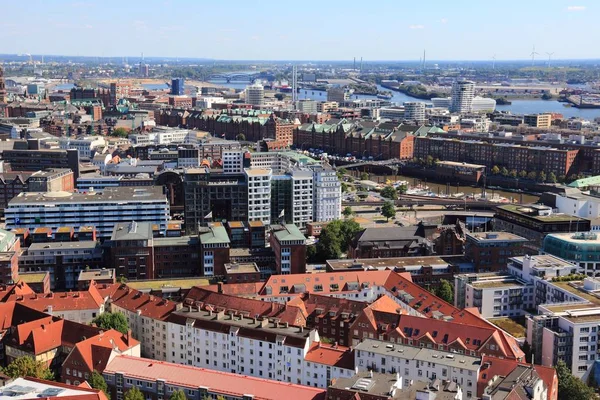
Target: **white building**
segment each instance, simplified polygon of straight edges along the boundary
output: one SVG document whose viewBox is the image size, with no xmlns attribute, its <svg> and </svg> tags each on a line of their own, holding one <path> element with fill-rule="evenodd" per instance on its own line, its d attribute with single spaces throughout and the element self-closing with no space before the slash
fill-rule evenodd
<svg viewBox="0 0 600 400">
<path fill-rule="evenodd" d="M 246 168 L 244 171 L 247 177 L 248 191 L 248 221 L 261 221 L 266 225 L 270 225 L 271 221 L 271 187 L 272 169 L 266 169 L 252 168 L 250 169 Z"/>
<path fill-rule="evenodd" d="M 292 326 L 272 320 L 256 318 L 239 314 L 201 310 L 193 308 L 171 314 L 168 318 L 167 336 L 169 341 L 166 361 L 210 369 L 322 388 L 326 387 L 331 380 L 342 376 L 351 377 L 355 369 L 330 366 L 328 371 L 325 363 L 317 361 L 317 357 L 310 357 L 310 352 L 315 350 L 315 345 L 320 339 L 317 331 Z"/>
<path fill-rule="evenodd" d="M 313 221 L 324 222 L 334 220 L 341 218 L 342 204 L 342 191 L 340 182 L 335 171 L 329 167 L 316 167 L 312 167 L 313 173 Z"/>
<path fill-rule="evenodd" d="M 106 176 L 92 173 L 90 174 L 83 174 L 78 177 L 76 183 L 77 190 L 80 192 L 86 192 L 92 190 L 101 191 L 109 187 L 115 188 L 120 186 L 119 182 L 123 179 L 123 175 L 116 175 Z"/>
<path fill-rule="evenodd" d="M 244 151 L 236 150 L 224 150 L 222 154 L 223 166 L 223 172 L 228 173 L 241 173 L 244 168 L 243 162 L 244 158 Z"/>
<path fill-rule="evenodd" d="M 477 396 L 477 383 L 479 371 L 481 367 L 481 358 L 467 355 L 437 350 L 432 347 L 420 348 L 371 339 L 366 339 L 354 347 L 355 357 L 355 366 L 359 371 L 372 370 L 376 372 L 398 374 L 403 380 L 403 388 L 409 387 L 414 381 L 427 381 L 437 379 L 456 382 L 462 389 L 462 399 L 471 399 Z"/>
<path fill-rule="evenodd" d="M 397 121 L 400 121 L 404 119 L 405 111 L 404 107 L 385 107 L 380 109 L 380 118 L 385 119 L 389 119 Z"/>
<path fill-rule="evenodd" d="M 508 317 L 515 317 L 524 315 L 526 311 L 533 309 L 535 304 L 534 287 L 533 283 L 527 284 L 513 277 L 507 276 L 491 276 L 481 277 L 476 281 L 466 285 L 465 296 L 465 307 L 477 307 L 483 318 Z"/>
<path fill-rule="evenodd" d="M 292 223 L 299 227 L 305 227 L 307 222 L 312 222 L 313 218 L 313 173 L 309 170 L 301 170 L 295 169 L 290 172 L 291 177 L 292 191 L 292 210 L 288 210 L 292 215 Z"/>
<path fill-rule="evenodd" d="M 451 96 L 451 102 L 450 109 L 452 112 L 463 113 L 467 113 L 472 111 L 472 104 L 474 96 L 474 92 L 475 88 L 474 82 L 463 80 L 454 82 L 452 87 Z"/>
<path fill-rule="evenodd" d="M 75 149 L 79 151 L 80 157 L 85 158 L 91 158 L 93 151 L 100 146 L 104 146 L 106 142 L 102 136 L 91 136 L 89 137 L 78 138 L 70 137 L 61 137 L 57 139 L 59 144 L 60 149 L 64 150 L 71 149 Z"/>
<path fill-rule="evenodd" d="M 418 123 L 425 121 L 425 103 L 421 102 L 404 102 L 404 120 L 414 121 Z"/>
<path fill-rule="evenodd" d="M 6 225 L 7 229 L 26 228 L 33 230 L 39 227 L 50 227 L 54 230 L 60 227 L 64 226 L 77 228 L 90 225 L 95 226 L 101 239 L 110 237 L 115 224 L 119 222 L 136 221 L 157 224 L 161 231 L 165 232 L 170 213 L 169 202 L 160 187 L 146 187 L 142 188 L 126 187 L 107 188 L 101 192 L 91 191 L 84 193 L 56 192 L 41 193 L 33 192 L 23 192 L 11 200 L 5 210 Z"/>
<path fill-rule="evenodd" d="M 251 105 L 262 106 L 265 104 L 264 95 L 264 89 L 263 85 L 259 83 L 255 83 L 255 84 L 247 86 L 245 90 L 245 98 L 246 103 Z"/>
<path fill-rule="evenodd" d="M 195 105 L 196 108 L 205 109 L 211 109 L 213 104 L 219 104 L 226 103 L 225 99 L 223 97 L 205 96 L 200 96 L 202 97 L 197 97 Z"/>
<path fill-rule="evenodd" d="M 476 112 L 491 112 L 495 111 L 496 105 L 496 100 L 491 98 L 486 98 L 478 96 L 474 96 L 471 105 L 471 111 Z M 445 97 L 441 98 L 431 98 L 434 107 L 444 108 L 448 109 L 452 108 L 452 97 Z"/>
<path fill-rule="evenodd" d="M 197 136 L 195 131 L 184 129 L 165 127 L 156 127 L 152 132 L 140 134 L 129 135 L 129 139 L 131 140 L 132 144 L 140 146 L 151 145 L 184 144 L 197 144 Z"/>
</svg>

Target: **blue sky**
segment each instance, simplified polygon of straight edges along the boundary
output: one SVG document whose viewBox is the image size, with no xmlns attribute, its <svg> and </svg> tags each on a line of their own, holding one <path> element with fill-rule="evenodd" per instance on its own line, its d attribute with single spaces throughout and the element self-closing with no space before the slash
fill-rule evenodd
<svg viewBox="0 0 600 400">
<path fill-rule="evenodd" d="M 354 57 L 370 60 L 418 60 L 425 48 L 429 60 L 490 60 L 495 53 L 497 60 L 528 59 L 534 43 L 540 58 L 547 58 L 546 52 L 554 52 L 554 59 L 599 58 L 600 25 L 597 21 L 600 8 L 600 2 L 588 0 L 411 0 L 347 0 L 303 0 L 294 2 L 283 0 L 122 0 L 30 0 L 25 1 L 2 1 L 0 15 L 0 53 L 18 53 L 105 56 L 139 56 L 141 52 L 150 57 L 196 57 L 220 59 L 285 60 L 350 60 Z"/>
</svg>

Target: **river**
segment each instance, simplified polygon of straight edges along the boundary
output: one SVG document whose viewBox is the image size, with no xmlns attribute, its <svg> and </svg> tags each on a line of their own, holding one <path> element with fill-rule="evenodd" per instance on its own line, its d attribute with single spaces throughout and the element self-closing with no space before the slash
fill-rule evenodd
<svg viewBox="0 0 600 400">
<path fill-rule="evenodd" d="M 592 120 L 597 117 L 600 117 L 600 109 L 580 109 L 573 107 L 565 107 L 564 103 L 553 100 L 547 101 L 539 99 L 514 99 L 511 105 L 496 106 L 498 111 L 509 111 L 515 114 L 528 114 L 549 112 L 560 113 L 566 118 L 577 117 Z M 306 89 L 301 89 L 298 95 L 298 99 L 309 99 L 323 101 L 327 98 L 325 91 Z M 430 104 L 430 102 L 421 99 L 417 99 L 400 92 L 392 91 L 392 96 L 391 102 L 399 104 L 410 101 L 422 101 Z M 225 87 L 242 90 L 250 83 L 238 82 L 223 82 L 216 81 L 211 83 L 219 84 Z M 373 99 L 377 96 L 365 95 L 353 95 L 352 99 Z M 378 89 L 383 91 L 389 90 L 379 85 Z"/>
</svg>

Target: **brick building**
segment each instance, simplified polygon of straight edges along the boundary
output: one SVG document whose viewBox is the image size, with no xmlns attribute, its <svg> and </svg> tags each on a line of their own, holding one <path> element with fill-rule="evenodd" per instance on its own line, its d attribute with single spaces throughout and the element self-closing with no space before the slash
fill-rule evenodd
<svg viewBox="0 0 600 400">
<path fill-rule="evenodd" d="M 509 258 L 524 255 L 524 250 L 523 246 L 527 239 L 509 232 L 474 232 L 466 234 L 465 255 L 466 259 L 474 265 L 476 272 L 482 272 L 506 270 Z"/>
<path fill-rule="evenodd" d="M 292 224 L 287 224 L 282 226 L 272 226 L 273 230 L 271 234 L 270 242 L 272 250 L 275 255 L 275 274 L 297 274 L 306 272 L 306 239 L 296 226 Z"/>
</svg>

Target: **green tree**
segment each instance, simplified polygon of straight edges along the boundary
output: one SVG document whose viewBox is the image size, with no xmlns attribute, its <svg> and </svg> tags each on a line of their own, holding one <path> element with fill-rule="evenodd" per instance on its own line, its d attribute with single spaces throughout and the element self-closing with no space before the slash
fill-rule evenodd
<svg viewBox="0 0 600 400">
<path fill-rule="evenodd" d="M 95 370 L 94 370 L 91 375 L 89 382 L 89 383 L 92 388 L 100 390 L 110 399 L 110 393 L 109 393 L 107 384 L 104 378 L 100 373 Z"/>
<path fill-rule="evenodd" d="M 126 392 L 125 393 L 124 400 L 145 400 L 143 395 L 141 391 L 136 387 L 138 386 L 134 386 Z"/>
<path fill-rule="evenodd" d="M 354 213 L 351 207 L 350 206 L 346 206 L 342 212 L 342 213 L 345 218 L 347 218 L 353 215 Z"/>
<path fill-rule="evenodd" d="M 367 198 L 368 196 L 368 192 L 362 191 L 357 193 L 358 197 L 363 200 Z"/>
<path fill-rule="evenodd" d="M 96 324 L 96 326 L 105 330 L 114 329 L 124 334 L 127 334 L 129 328 L 127 319 L 124 315 L 120 313 L 105 312 L 92 320 L 92 323 Z"/>
<path fill-rule="evenodd" d="M 396 211 L 395 207 L 393 203 L 388 201 L 389 202 L 385 202 L 381 209 L 381 214 L 389 221 L 390 218 L 395 217 L 396 213 Z"/>
<path fill-rule="evenodd" d="M 426 159 L 426 164 L 428 167 L 432 167 L 434 164 L 434 158 L 430 155 L 428 155 Z"/>
<path fill-rule="evenodd" d="M 567 180 L 570 182 L 577 180 L 578 178 L 576 174 L 573 174 L 569 176 Z"/>
<path fill-rule="evenodd" d="M 562 174 L 558 176 L 558 182 L 563 183 L 566 181 L 566 176 L 563 174 Z"/>
<path fill-rule="evenodd" d="M 345 182 L 341 182 L 341 185 L 342 193 L 344 193 L 348 192 L 350 188 L 348 184 Z"/>
<path fill-rule="evenodd" d="M 494 165 L 491 170 L 491 174 L 494 175 L 498 175 L 500 172 L 500 168 L 496 165 Z"/>
<path fill-rule="evenodd" d="M 388 199 L 396 200 L 399 197 L 395 188 L 391 186 L 385 186 L 381 191 L 381 196 Z"/>
<path fill-rule="evenodd" d="M 47 380 L 54 380 L 54 375 L 45 363 L 41 361 L 37 361 L 33 358 L 29 356 L 24 356 L 14 359 L 4 370 L 5 374 L 12 378 L 25 377 L 27 376 Z"/>
<path fill-rule="evenodd" d="M 185 394 L 182 390 L 177 390 L 173 392 L 169 398 L 169 400 L 187 400 L 187 398 Z"/>
<path fill-rule="evenodd" d="M 339 180 L 342 180 L 344 176 L 348 173 L 347 169 L 346 169 L 342 167 L 337 169 L 336 174 Z"/>
<path fill-rule="evenodd" d="M 500 170 L 501 175 L 506 177 L 507 176 L 509 175 L 509 172 L 507 168 L 506 167 L 502 167 L 501 172 Z"/>
<path fill-rule="evenodd" d="M 519 173 L 519 177 L 523 179 L 525 179 L 526 178 L 528 174 L 527 171 L 523 170 L 522 169 Z"/>
<path fill-rule="evenodd" d="M 534 171 L 532 171 L 528 173 L 527 178 L 531 180 L 536 180 L 537 176 L 537 173 Z"/>
<path fill-rule="evenodd" d="M 245 141 L 246 139 L 245 135 L 242 133 L 241 133 L 237 135 L 236 138 L 237 141 Z"/>
<path fill-rule="evenodd" d="M 438 287 L 435 291 L 436 296 L 449 303 L 452 304 L 454 299 L 453 290 L 452 286 L 448 280 L 442 279 L 441 279 Z"/>
<path fill-rule="evenodd" d="M 353 219 L 348 219 L 344 220 L 336 220 L 331 222 L 324 227 L 323 228 L 316 247 L 315 259 L 319 261 L 324 261 L 328 259 L 337 259 L 341 257 L 342 253 L 346 252 L 353 238 L 361 229 L 360 225 Z"/>
<path fill-rule="evenodd" d="M 316 245 L 308 245 L 306 249 L 306 253 L 307 261 L 310 263 L 318 262 L 319 260 L 317 256 L 317 249 Z"/>
<path fill-rule="evenodd" d="M 509 176 L 512 178 L 516 178 L 518 174 L 516 169 L 512 169 L 511 171 L 510 169 Z"/>
<path fill-rule="evenodd" d="M 124 128 L 121 127 L 113 129 L 110 135 L 110 136 L 119 137 L 127 137 L 128 135 L 128 131 Z"/>
<path fill-rule="evenodd" d="M 554 172 L 550 172 L 548 175 L 547 180 L 547 182 L 553 183 L 557 183 L 558 180 Z"/>
<path fill-rule="evenodd" d="M 408 186 L 406 185 L 400 185 L 397 189 L 398 194 L 400 194 L 401 195 L 406 193 L 408 189 Z"/>
<path fill-rule="evenodd" d="M 545 182 L 547 177 L 546 173 L 543 171 L 541 171 L 538 176 L 538 180 L 541 182 Z"/>
<path fill-rule="evenodd" d="M 369 174 L 366 172 L 362 172 L 360 176 L 360 179 L 363 180 L 368 180 L 369 178 Z"/>
<path fill-rule="evenodd" d="M 555 368 L 558 378 L 558 399 L 563 400 L 588 400 L 594 398 L 594 393 L 593 389 L 589 387 L 580 379 L 572 375 L 571 372 L 563 360 L 559 360 Z"/>
</svg>

